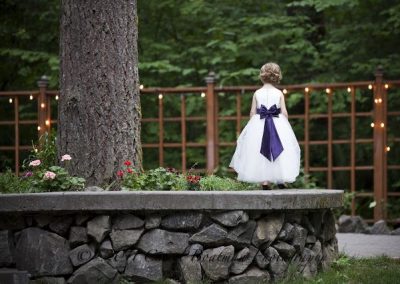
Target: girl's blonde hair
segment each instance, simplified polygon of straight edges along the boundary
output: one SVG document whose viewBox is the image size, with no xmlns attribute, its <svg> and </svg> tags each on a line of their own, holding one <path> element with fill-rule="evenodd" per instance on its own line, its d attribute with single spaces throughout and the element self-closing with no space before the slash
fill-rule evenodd
<svg viewBox="0 0 400 284">
<path fill-rule="evenodd" d="M 260 70 L 260 74 L 259 76 L 262 82 L 265 83 L 270 83 L 275 84 L 279 83 L 282 78 L 282 74 L 279 65 L 275 63 L 271 62 L 270 62 L 263 65 Z"/>
</svg>

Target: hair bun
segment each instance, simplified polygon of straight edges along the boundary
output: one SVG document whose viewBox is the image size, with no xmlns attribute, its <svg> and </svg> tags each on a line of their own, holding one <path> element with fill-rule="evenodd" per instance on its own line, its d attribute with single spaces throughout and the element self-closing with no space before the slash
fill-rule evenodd
<svg viewBox="0 0 400 284">
<path fill-rule="evenodd" d="M 282 78 L 282 76 L 281 71 L 279 65 L 275 63 L 270 62 L 263 65 L 260 70 L 260 78 L 263 83 L 279 83 Z"/>
</svg>

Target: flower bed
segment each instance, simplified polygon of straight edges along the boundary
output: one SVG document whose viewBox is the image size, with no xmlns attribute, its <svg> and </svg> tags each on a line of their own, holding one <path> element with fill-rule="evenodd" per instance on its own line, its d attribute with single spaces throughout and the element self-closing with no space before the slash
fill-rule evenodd
<svg viewBox="0 0 400 284">
<path fill-rule="evenodd" d="M 59 191 L 77 191 L 84 190 L 85 186 L 85 178 L 71 176 L 66 169 L 67 164 L 71 161 L 72 157 L 68 154 L 62 155 L 59 165 L 57 162 L 55 137 L 55 133 L 49 134 L 46 133 L 37 143 L 41 145 L 40 149 L 34 146 L 30 156 L 23 164 L 23 168 L 25 171 L 21 177 L 16 176 L 11 170 L 5 173 L 0 173 L 0 193 L 25 193 Z M 109 184 L 104 186 L 106 190 L 127 190 L 131 191 L 144 190 L 172 190 L 181 191 L 185 190 L 194 191 L 229 190 L 229 191 L 244 190 L 257 190 L 261 187 L 257 184 L 252 184 L 240 182 L 225 176 L 221 177 L 216 175 L 206 176 L 195 175 L 192 170 L 184 174 L 173 168 L 160 168 L 144 171 L 133 167 L 133 163 L 127 159 L 123 164 L 122 168 L 117 171 L 115 175 L 115 180 Z M 287 185 L 291 188 L 315 188 L 316 186 L 311 177 L 302 172 L 296 181 L 297 182 Z"/>
</svg>

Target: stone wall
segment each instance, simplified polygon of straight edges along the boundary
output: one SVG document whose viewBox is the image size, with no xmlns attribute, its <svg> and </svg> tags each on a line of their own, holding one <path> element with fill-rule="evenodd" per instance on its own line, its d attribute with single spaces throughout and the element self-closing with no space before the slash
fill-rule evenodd
<svg viewBox="0 0 400 284">
<path fill-rule="evenodd" d="M 123 277 L 134 283 L 150 282 L 161 279 L 170 279 L 171 283 L 195 283 L 208 280 L 212 283 L 246 283 L 257 280 L 271 282 L 284 277 L 290 265 L 296 267 L 297 271 L 306 277 L 311 277 L 321 270 L 329 267 L 338 254 L 334 216 L 330 209 L 315 209 L 275 210 L 146 210 L 78 213 L 74 212 L 56 213 L 18 213 L 20 214 L 0 213 L 0 266 L 29 271 L 33 283 L 119 283 Z"/>
</svg>

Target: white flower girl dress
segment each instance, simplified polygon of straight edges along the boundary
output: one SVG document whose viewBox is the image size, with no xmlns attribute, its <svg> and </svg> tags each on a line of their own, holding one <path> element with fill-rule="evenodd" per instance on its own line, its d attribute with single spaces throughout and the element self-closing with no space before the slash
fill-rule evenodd
<svg viewBox="0 0 400 284">
<path fill-rule="evenodd" d="M 280 99 L 282 92 L 270 84 L 265 84 L 262 88 L 258 89 L 255 94 L 257 109 L 257 114 L 252 116 L 238 138 L 236 149 L 229 166 L 235 170 L 238 174 L 238 180 L 243 181 L 257 183 L 268 182 L 275 183 L 294 182 L 299 173 L 300 165 L 300 147 L 287 117 L 280 113 Z"/>
</svg>

